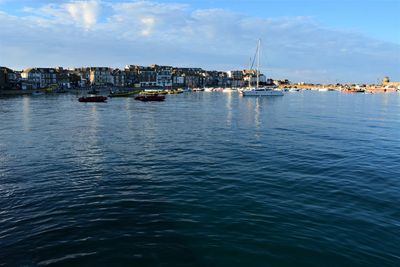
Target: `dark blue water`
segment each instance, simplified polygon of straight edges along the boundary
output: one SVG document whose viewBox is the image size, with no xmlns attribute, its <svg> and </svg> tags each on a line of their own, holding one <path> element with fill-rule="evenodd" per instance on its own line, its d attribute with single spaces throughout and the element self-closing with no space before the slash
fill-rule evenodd
<svg viewBox="0 0 400 267">
<path fill-rule="evenodd" d="M 274 98 L 244 98 L 237 94 L 202 92 L 168 96 L 164 103 L 144 103 L 129 99 L 113 99 L 106 103 L 79 103 L 73 95 L 7 98 L 0 100 L 0 266 L 346 266 L 400 266 L 400 94 L 346 94 L 334 92 L 297 92 Z"/>
</svg>

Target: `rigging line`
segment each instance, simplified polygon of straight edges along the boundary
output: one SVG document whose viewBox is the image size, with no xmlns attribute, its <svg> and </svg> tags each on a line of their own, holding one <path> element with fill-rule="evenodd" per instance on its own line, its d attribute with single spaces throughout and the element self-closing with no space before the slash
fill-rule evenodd
<svg viewBox="0 0 400 267">
<path fill-rule="evenodd" d="M 255 63 L 256 57 L 257 59 L 257 55 L 259 48 L 258 44 L 257 46 L 254 57 L 253 58 L 252 64 L 251 65 L 250 70 L 252 70 Z"/>
</svg>

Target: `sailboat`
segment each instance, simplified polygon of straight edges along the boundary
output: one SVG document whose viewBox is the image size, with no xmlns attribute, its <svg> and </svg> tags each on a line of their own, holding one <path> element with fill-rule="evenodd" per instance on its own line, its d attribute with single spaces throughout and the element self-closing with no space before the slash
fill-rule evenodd
<svg viewBox="0 0 400 267">
<path fill-rule="evenodd" d="M 251 77 L 249 77 L 249 87 L 246 89 L 241 90 L 241 94 L 244 96 L 283 96 L 283 94 L 282 90 L 279 90 L 276 85 L 269 85 L 261 87 L 259 86 L 260 80 L 259 73 L 260 75 L 260 57 L 261 39 L 259 39 L 257 45 L 257 62 L 256 79 L 257 77 L 256 83 L 256 87 L 251 87 Z"/>
</svg>

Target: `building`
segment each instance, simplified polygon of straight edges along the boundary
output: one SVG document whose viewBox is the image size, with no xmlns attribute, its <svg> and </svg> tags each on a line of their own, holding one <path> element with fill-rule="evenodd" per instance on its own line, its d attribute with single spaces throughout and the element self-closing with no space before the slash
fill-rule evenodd
<svg viewBox="0 0 400 267">
<path fill-rule="evenodd" d="M 57 67 L 56 70 L 57 83 L 59 87 L 64 88 L 69 88 L 71 87 L 70 80 L 69 71 L 61 67 Z"/>
<path fill-rule="evenodd" d="M 32 85 L 30 86 L 34 89 L 42 88 L 44 84 L 44 80 L 42 78 L 42 73 L 36 68 L 28 68 L 30 69 L 26 69 L 21 72 L 21 77 L 25 83 L 26 82 L 27 82 Z"/>
<path fill-rule="evenodd" d="M 382 85 L 386 87 L 385 88 L 389 89 L 391 88 L 400 90 L 400 82 L 396 82 L 390 81 L 389 77 L 386 76 L 383 80 Z"/>
<path fill-rule="evenodd" d="M 139 66 L 138 71 L 138 82 L 139 80 L 140 87 L 153 87 L 157 86 L 157 74 L 156 70 L 152 67 L 151 66 L 147 67 Z"/>
<path fill-rule="evenodd" d="M 172 87 L 172 78 L 171 69 L 167 68 L 165 68 L 157 71 L 156 78 L 156 85 L 160 87 Z"/>
<path fill-rule="evenodd" d="M 185 78 L 182 76 L 172 76 L 172 86 L 177 87 L 184 87 L 185 85 Z"/>
<path fill-rule="evenodd" d="M 23 70 L 21 73 L 21 77 L 25 82 L 29 82 L 32 86 L 33 89 L 44 88 L 48 87 L 49 86 L 57 84 L 57 76 L 56 69 L 52 68 L 30 68 Z"/>
<path fill-rule="evenodd" d="M 69 69 L 69 78 L 71 83 L 76 87 L 86 87 L 90 85 L 90 68 L 86 67 L 81 67 L 83 68 L 75 68 Z"/>
<path fill-rule="evenodd" d="M 0 67 L 0 90 L 3 90 L 8 89 L 7 72 L 7 68 L 3 67 Z"/>
<path fill-rule="evenodd" d="M 235 70 L 233 71 L 228 71 L 227 74 L 228 78 L 232 79 L 233 80 L 243 80 L 243 71 Z"/>
<path fill-rule="evenodd" d="M 385 76 L 382 83 L 384 85 L 388 85 L 390 82 L 390 80 L 388 76 Z"/>
<path fill-rule="evenodd" d="M 136 65 L 126 65 L 124 70 L 125 74 L 125 84 L 128 86 L 139 86 L 140 81 L 139 76 L 139 72 L 140 68 L 144 68 L 143 67 Z"/>
<path fill-rule="evenodd" d="M 113 85 L 119 87 L 124 87 L 125 85 L 125 71 L 123 71 L 119 69 L 114 69 L 112 73 L 113 79 Z"/>
<path fill-rule="evenodd" d="M 249 80 L 251 86 L 256 86 L 257 82 L 257 77 L 256 73 L 254 74 L 247 75 L 244 77 L 245 85 L 248 86 L 249 84 Z M 270 78 L 267 82 L 266 76 L 263 74 L 259 74 L 259 85 L 270 84 L 272 84 L 272 80 Z"/>
<path fill-rule="evenodd" d="M 203 87 L 203 85 L 201 81 L 200 76 L 196 75 L 189 75 L 183 74 L 184 79 L 186 88 L 187 87 L 194 88 L 199 87 Z"/>
<path fill-rule="evenodd" d="M 108 85 L 112 85 L 114 81 L 114 79 L 112 73 L 112 69 L 108 67 L 91 67 L 89 70 L 89 80 L 91 85 L 100 86 Z"/>
</svg>

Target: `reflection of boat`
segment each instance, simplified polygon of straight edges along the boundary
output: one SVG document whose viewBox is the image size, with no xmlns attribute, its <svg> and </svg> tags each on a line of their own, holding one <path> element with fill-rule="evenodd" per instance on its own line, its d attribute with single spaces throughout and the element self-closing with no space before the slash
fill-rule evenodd
<svg viewBox="0 0 400 267">
<path fill-rule="evenodd" d="M 92 89 L 86 93 L 89 93 L 87 94 L 95 95 L 99 93 L 99 91 L 97 91 L 97 90 L 93 88 L 94 89 Z"/>
<path fill-rule="evenodd" d="M 137 96 L 136 95 L 135 100 L 146 101 L 144 102 L 151 101 L 163 101 L 165 100 L 165 96 L 163 95 L 159 95 L 155 94 L 151 95 L 144 94 L 142 95 Z"/>
<path fill-rule="evenodd" d="M 239 91 L 241 92 L 243 96 L 282 96 L 284 95 L 282 91 L 283 90 L 276 89 L 279 88 L 275 85 L 268 85 L 261 88 L 259 86 L 260 80 L 259 76 L 260 72 L 260 55 L 261 41 L 259 38 L 256 51 L 257 57 L 256 83 L 256 87 L 251 88 L 250 86 L 249 88 Z M 249 79 L 249 87 L 251 83 L 251 76 Z"/>
<path fill-rule="evenodd" d="M 58 88 L 60 89 L 56 89 L 55 92 L 58 93 L 66 93 L 67 91 L 63 88 Z"/>
<path fill-rule="evenodd" d="M 36 91 L 32 93 L 32 96 L 40 96 L 46 94 L 42 91 Z"/>
<path fill-rule="evenodd" d="M 183 93 L 176 90 L 168 90 L 167 93 L 170 94 L 178 94 Z"/>
<path fill-rule="evenodd" d="M 237 88 L 236 88 L 227 87 L 223 89 L 223 92 L 228 92 L 228 93 L 237 91 Z"/>
<path fill-rule="evenodd" d="M 118 93 L 118 91 L 116 92 L 110 91 L 110 94 L 107 96 L 112 97 L 129 97 L 135 94 L 135 92 L 124 92 L 120 91 Z"/>
<path fill-rule="evenodd" d="M 80 102 L 106 102 L 107 98 L 108 97 L 100 96 L 91 96 L 87 97 L 81 97 L 77 100 Z"/>
</svg>

